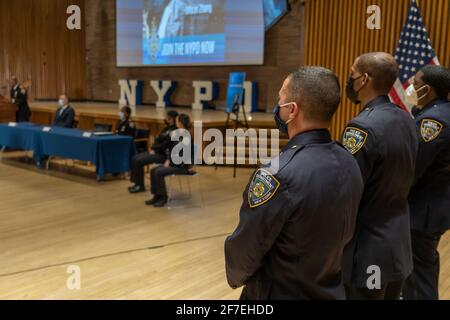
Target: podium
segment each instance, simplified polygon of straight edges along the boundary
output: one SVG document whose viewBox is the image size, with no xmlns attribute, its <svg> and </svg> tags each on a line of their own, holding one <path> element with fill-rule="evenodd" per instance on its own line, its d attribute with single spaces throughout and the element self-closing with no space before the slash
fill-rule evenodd
<svg viewBox="0 0 450 320">
<path fill-rule="evenodd" d="M 0 123 L 13 122 L 17 121 L 16 120 L 16 116 L 17 106 L 9 102 L 7 99 L 0 95 Z"/>
</svg>

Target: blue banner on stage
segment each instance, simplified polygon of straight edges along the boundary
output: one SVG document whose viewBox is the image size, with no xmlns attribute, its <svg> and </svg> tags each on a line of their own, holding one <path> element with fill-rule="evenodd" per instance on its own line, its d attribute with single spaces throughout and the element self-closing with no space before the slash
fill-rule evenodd
<svg viewBox="0 0 450 320">
<path fill-rule="evenodd" d="M 246 73 L 242 72 L 231 72 L 229 80 L 227 98 L 227 112 L 237 112 L 239 110 L 233 110 L 234 105 L 238 107 L 243 105 L 244 91 L 244 85 L 246 77 Z"/>
</svg>

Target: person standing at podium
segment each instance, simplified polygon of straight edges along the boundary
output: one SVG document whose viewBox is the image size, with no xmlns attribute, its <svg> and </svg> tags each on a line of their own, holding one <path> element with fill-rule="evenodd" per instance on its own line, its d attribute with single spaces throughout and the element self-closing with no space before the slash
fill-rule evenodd
<svg viewBox="0 0 450 320">
<path fill-rule="evenodd" d="M 10 94 L 11 96 L 11 100 L 12 104 L 15 104 L 18 108 L 16 114 L 16 122 L 28 122 L 30 118 L 31 114 L 30 107 L 29 109 L 28 102 L 27 91 L 25 87 L 19 84 L 17 78 L 13 76 L 10 81 L 11 90 Z"/>
<path fill-rule="evenodd" d="M 59 97 L 58 105 L 59 107 L 57 111 L 54 119 L 52 125 L 56 127 L 69 128 L 73 128 L 74 126 L 75 113 L 74 109 L 70 106 L 68 96 L 64 94 Z"/>
</svg>

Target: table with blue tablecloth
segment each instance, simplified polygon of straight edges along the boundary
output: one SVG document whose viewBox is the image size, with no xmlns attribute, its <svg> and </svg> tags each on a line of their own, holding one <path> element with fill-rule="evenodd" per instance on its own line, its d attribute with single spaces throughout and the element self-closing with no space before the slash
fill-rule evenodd
<svg viewBox="0 0 450 320">
<path fill-rule="evenodd" d="M 6 124 L 0 124 L 0 147 L 5 148 L 17 149 L 21 150 L 30 151 L 34 151 L 39 148 L 40 132 L 42 129 L 42 127 L 31 123 L 22 123 L 18 124 L 14 124 L 10 125 Z M 39 159 L 36 159 L 38 163 Z"/>
<path fill-rule="evenodd" d="M 96 167 L 97 176 L 101 178 L 110 173 L 114 174 L 118 173 L 129 172 L 131 160 L 136 152 L 134 141 L 131 137 L 113 135 L 99 136 L 82 130 L 40 126 L 29 123 L 19 123 L 14 126 L 6 124 L 0 124 L 0 146 L 24 150 L 30 150 L 34 152 L 34 158 L 38 164 L 47 157 L 57 157 L 92 162 Z"/>
</svg>

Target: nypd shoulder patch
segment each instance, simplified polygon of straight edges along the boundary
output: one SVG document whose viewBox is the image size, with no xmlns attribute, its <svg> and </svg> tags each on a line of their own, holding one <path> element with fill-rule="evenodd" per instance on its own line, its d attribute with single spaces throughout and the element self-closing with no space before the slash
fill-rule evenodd
<svg viewBox="0 0 450 320">
<path fill-rule="evenodd" d="M 444 125 L 441 123 L 435 120 L 429 119 L 423 119 L 421 123 L 421 129 L 420 129 L 423 140 L 428 143 L 428 142 L 432 142 L 434 140 L 439 136 L 443 129 Z"/>
<path fill-rule="evenodd" d="M 350 153 L 354 155 L 355 154 L 364 146 L 366 142 L 368 137 L 368 133 L 360 129 L 352 127 L 347 127 L 344 133 L 343 138 L 342 144 Z"/>
<path fill-rule="evenodd" d="M 276 193 L 280 186 L 280 182 L 271 174 L 267 171 L 263 169 L 259 169 L 255 174 L 250 184 L 248 192 L 248 200 L 250 208 L 255 208 L 260 206 L 270 201 Z"/>
</svg>

